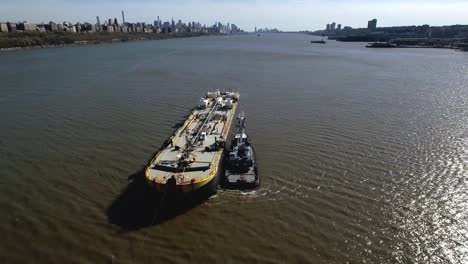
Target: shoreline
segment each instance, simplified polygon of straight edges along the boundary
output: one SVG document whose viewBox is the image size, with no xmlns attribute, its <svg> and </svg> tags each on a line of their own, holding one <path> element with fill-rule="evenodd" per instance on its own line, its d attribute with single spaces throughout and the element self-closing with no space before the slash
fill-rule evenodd
<svg viewBox="0 0 468 264">
<path fill-rule="evenodd" d="M 458 51 L 464 52 L 468 51 L 463 46 L 447 45 L 430 44 L 426 45 L 418 43 L 418 44 L 411 45 L 413 44 L 396 44 L 393 42 L 372 42 L 367 45 L 366 48 L 379 49 L 442 49 Z"/>
<path fill-rule="evenodd" d="M 194 33 L 186 34 L 188 33 L 178 34 L 179 33 L 171 34 L 162 34 L 146 33 L 144 34 L 150 34 L 146 36 L 142 35 L 129 36 L 134 38 L 125 38 L 99 39 L 81 40 L 77 40 L 72 43 L 62 44 L 30 45 L 32 46 L 14 46 L 10 47 L 0 48 L 0 53 L 40 49 L 56 48 L 73 47 L 77 47 L 94 45 L 111 44 L 142 41 L 152 41 L 173 39 L 182 38 L 202 37 L 203 36 L 220 36 L 226 34 L 214 33 Z"/>
</svg>

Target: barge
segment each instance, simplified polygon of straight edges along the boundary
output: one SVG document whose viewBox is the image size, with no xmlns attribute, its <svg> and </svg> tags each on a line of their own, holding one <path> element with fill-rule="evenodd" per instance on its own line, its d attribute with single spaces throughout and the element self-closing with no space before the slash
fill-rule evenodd
<svg viewBox="0 0 468 264">
<path fill-rule="evenodd" d="M 149 163 L 145 171 L 146 182 L 158 192 L 191 193 L 200 190 L 206 191 L 210 194 L 216 193 L 223 169 L 222 167 L 225 145 L 228 138 L 232 123 L 235 118 L 240 94 L 236 92 L 222 92 L 218 91 L 208 92 L 200 101 L 199 105 L 194 108 L 182 126 L 177 129 L 165 142 L 155 156 Z"/>
</svg>

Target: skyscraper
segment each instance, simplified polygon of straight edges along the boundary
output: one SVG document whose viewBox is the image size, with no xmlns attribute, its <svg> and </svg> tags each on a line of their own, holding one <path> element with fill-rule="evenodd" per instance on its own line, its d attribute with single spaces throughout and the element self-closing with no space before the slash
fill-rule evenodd
<svg viewBox="0 0 468 264">
<path fill-rule="evenodd" d="M 373 19 L 373 20 L 368 21 L 368 29 L 372 31 L 375 31 L 377 27 L 377 19 Z"/>
<path fill-rule="evenodd" d="M 330 23 L 329 25 L 328 23 L 326 26 L 326 31 L 330 31 L 331 27 Z"/>
<path fill-rule="evenodd" d="M 336 23 L 334 21 L 331 25 L 331 29 L 329 30 L 334 31 L 335 31 L 336 27 Z"/>
<path fill-rule="evenodd" d="M 342 25 L 340 23 L 339 25 L 338 23 L 337 28 L 338 31 L 342 29 Z"/>
<path fill-rule="evenodd" d="M 124 26 L 125 24 L 125 19 L 124 12 L 122 9 L 122 22 Z"/>
<path fill-rule="evenodd" d="M 96 17 L 97 21 L 97 26 L 101 26 L 100 20 L 99 16 Z"/>
</svg>

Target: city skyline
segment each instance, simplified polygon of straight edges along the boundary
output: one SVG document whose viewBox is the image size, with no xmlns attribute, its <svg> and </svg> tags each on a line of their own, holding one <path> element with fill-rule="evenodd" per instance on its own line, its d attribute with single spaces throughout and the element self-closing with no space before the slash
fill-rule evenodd
<svg viewBox="0 0 468 264">
<path fill-rule="evenodd" d="M 330 1 L 318 0 L 305 1 L 295 0 L 280 1 L 254 0 L 242 0 L 238 1 L 230 0 L 221 1 L 207 0 L 196 1 L 192 0 L 163 1 L 139 0 L 134 1 L 122 0 L 102 0 L 97 2 L 86 0 L 79 2 L 68 0 L 4 0 L 0 9 L 0 20 L 16 22 L 24 20 L 36 23 L 52 21 L 86 22 L 95 23 L 96 15 L 102 18 L 121 18 L 121 11 L 125 10 L 125 21 L 152 23 L 159 15 L 162 21 L 169 21 L 173 18 L 177 20 L 192 21 L 199 21 L 203 24 L 209 25 L 217 21 L 225 23 L 234 22 L 240 27 L 252 32 L 255 27 L 277 28 L 281 30 L 316 30 L 323 29 L 323 25 L 335 20 L 346 26 L 366 28 L 368 19 L 378 17 L 380 26 L 420 25 L 425 24 L 435 25 L 464 24 L 468 23 L 465 12 L 468 8 L 468 2 L 456 0 L 430 0 L 426 1 L 418 0 L 409 2 L 400 0 L 388 1 L 353 0 L 349 1 L 339 0 Z"/>
</svg>

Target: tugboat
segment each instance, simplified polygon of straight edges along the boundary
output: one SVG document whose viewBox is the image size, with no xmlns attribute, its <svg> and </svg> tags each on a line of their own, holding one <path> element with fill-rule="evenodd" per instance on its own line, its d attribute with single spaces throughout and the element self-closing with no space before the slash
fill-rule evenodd
<svg viewBox="0 0 468 264">
<path fill-rule="evenodd" d="M 255 152 L 250 140 L 245 131 L 245 115 L 243 113 L 238 116 L 238 124 L 239 130 L 232 142 L 227 152 L 225 160 L 225 174 L 223 180 L 224 187 L 230 189 L 252 189 L 258 187 L 260 183 L 260 180 L 258 174 L 257 162 Z"/>
</svg>

